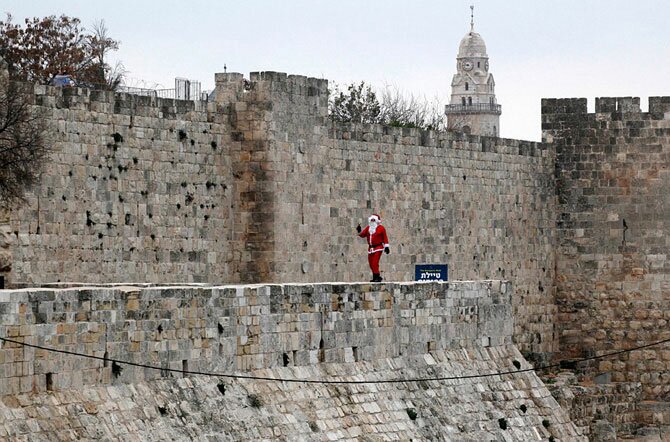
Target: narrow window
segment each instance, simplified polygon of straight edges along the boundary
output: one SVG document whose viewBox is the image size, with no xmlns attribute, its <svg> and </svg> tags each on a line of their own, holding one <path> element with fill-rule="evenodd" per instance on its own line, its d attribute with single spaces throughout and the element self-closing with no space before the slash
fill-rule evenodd
<svg viewBox="0 0 670 442">
<path fill-rule="evenodd" d="M 103 367 L 108 367 L 109 365 L 109 359 L 108 351 L 105 351 L 103 358 Z"/>
<path fill-rule="evenodd" d="M 51 373 L 46 373 L 46 387 L 47 391 L 53 391 L 53 374 Z"/>
<path fill-rule="evenodd" d="M 480 68 L 480 63 L 478 60 L 477 65 L 477 67 Z"/>
<path fill-rule="evenodd" d="M 466 98 L 464 97 L 462 97 L 462 105 L 466 105 Z"/>
<path fill-rule="evenodd" d="M 188 360 L 183 360 L 182 363 L 182 373 L 183 377 L 188 377 Z"/>
<path fill-rule="evenodd" d="M 465 90 L 468 91 L 469 89 L 469 84 L 467 81 L 465 84 Z"/>
<path fill-rule="evenodd" d="M 472 97 L 468 97 L 468 105 L 472 105 Z"/>
<path fill-rule="evenodd" d="M 353 348 L 352 346 L 352 351 L 355 363 L 359 361 L 359 356 L 358 347 L 354 346 Z"/>
</svg>

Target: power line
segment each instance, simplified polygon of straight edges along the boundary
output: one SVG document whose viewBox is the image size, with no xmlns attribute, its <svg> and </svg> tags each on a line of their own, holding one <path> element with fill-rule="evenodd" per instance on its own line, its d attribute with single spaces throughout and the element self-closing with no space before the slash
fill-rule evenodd
<svg viewBox="0 0 670 442">
<path fill-rule="evenodd" d="M 322 384 L 382 384 L 412 382 L 441 381 L 462 380 L 515 374 L 533 371 L 541 371 L 553 368 L 564 367 L 567 363 L 572 364 L 593 360 L 602 359 L 617 355 L 664 344 L 670 342 L 670 338 L 636 347 L 617 351 L 598 356 L 594 356 L 571 361 L 567 361 L 531 368 L 491 373 L 471 375 L 400 379 L 374 380 L 355 380 L 343 381 L 318 379 L 314 380 L 271 377 L 196 371 L 173 369 L 97 356 L 36 345 L 1 337 L 2 341 L 28 347 L 64 354 L 110 362 L 118 364 L 163 371 L 164 372 L 174 372 L 183 374 L 238 379 L 256 380 L 291 383 Z"/>
</svg>

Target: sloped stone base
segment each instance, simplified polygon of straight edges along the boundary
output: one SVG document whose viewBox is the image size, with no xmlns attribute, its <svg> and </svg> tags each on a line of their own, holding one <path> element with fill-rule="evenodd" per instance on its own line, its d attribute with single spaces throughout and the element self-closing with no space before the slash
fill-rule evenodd
<svg viewBox="0 0 670 442">
<path fill-rule="evenodd" d="M 89 387 L 77 390 L 6 396 L 0 404 L 0 438 L 23 440 L 131 439 L 136 440 L 361 440 L 537 441 L 541 440 L 586 441 L 534 372 L 516 374 L 457 380 L 345 385 L 312 384 L 245 380 L 198 376 L 183 378 L 167 378 L 143 383 Z M 515 370 L 514 361 L 518 361 L 523 369 L 530 367 L 514 345 L 446 351 L 367 362 L 339 363 L 259 370 L 248 374 L 292 379 L 355 380 L 378 380 L 463 376 Z M 221 360 L 217 365 L 223 367 L 226 361 Z"/>
</svg>

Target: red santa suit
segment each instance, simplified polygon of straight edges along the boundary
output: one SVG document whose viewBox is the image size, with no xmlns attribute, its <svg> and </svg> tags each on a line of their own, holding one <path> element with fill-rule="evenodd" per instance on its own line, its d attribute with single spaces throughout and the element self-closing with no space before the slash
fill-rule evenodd
<svg viewBox="0 0 670 442">
<path fill-rule="evenodd" d="M 363 238 L 367 238 L 368 246 L 368 260 L 370 268 L 373 274 L 373 280 L 381 281 L 379 266 L 380 259 L 383 251 L 388 250 L 389 246 L 389 240 L 385 228 L 381 224 L 381 220 L 379 216 L 375 214 L 369 217 L 370 225 L 365 227 L 358 235 Z"/>
</svg>

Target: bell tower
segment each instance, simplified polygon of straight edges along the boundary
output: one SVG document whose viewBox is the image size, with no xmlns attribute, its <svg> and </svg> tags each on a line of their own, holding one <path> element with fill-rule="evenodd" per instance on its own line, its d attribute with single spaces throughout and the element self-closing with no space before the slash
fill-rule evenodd
<svg viewBox="0 0 670 442">
<path fill-rule="evenodd" d="M 499 136 L 500 130 L 499 119 L 501 112 L 501 105 L 497 104 L 495 93 L 495 81 L 489 70 L 489 62 L 485 43 L 480 34 L 474 32 L 474 6 L 471 6 L 471 15 L 470 30 L 461 40 L 457 57 L 457 72 L 453 77 L 451 85 L 452 89 L 450 104 L 445 107 L 448 129 L 476 135 Z"/>
</svg>

